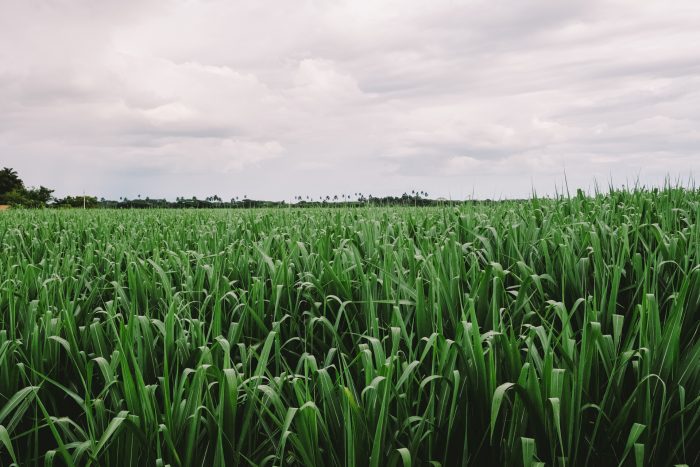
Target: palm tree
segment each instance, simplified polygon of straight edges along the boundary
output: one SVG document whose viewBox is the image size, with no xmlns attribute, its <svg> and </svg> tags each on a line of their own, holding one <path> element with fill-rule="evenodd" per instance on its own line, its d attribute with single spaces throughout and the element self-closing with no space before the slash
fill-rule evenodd
<svg viewBox="0 0 700 467">
<path fill-rule="evenodd" d="M 24 188 L 24 183 L 19 177 L 17 172 L 11 168 L 4 167 L 0 172 L 0 194 L 4 195 L 14 190 L 20 190 Z"/>
</svg>

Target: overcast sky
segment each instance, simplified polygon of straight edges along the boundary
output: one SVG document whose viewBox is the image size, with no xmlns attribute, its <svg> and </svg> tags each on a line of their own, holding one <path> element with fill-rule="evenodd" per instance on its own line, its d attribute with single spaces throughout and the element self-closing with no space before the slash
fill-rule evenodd
<svg viewBox="0 0 700 467">
<path fill-rule="evenodd" d="M 182 195 L 291 199 L 295 196 L 350 193 L 397 194 L 414 189 L 451 198 L 527 196 L 534 189 L 549 194 L 567 178 L 570 186 L 591 187 L 596 179 L 602 185 L 638 179 L 645 184 L 661 184 L 665 175 L 684 178 L 700 173 L 700 1 L 573 1 L 311 0 L 305 1 L 151 0 L 0 0 L 0 166 L 13 166 L 29 185 L 47 185 L 62 195 L 84 192 L 111 198 L 122 196 L 176 197 Z"/>
</svg>

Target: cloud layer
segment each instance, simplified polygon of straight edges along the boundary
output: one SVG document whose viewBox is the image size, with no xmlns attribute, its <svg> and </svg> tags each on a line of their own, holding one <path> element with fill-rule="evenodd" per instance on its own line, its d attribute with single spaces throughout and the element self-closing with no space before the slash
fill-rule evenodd
<svg viewBox="0 0 700 467">
<path fill-rule="evenodd" d="M 298 194 L 397 193 L 418 189 L 453 198 L 525 196 L 533 190 L 551 193 L 567 174 L 569 184 L 589 188 L 596 179 L 603 185 L 634 180 L 659 184 L 665 175 L 687 177 L 700 170 L 700 4 L 695 1 L 611 1 L 523 2 L 383 0 L 229 1 L 223 0 L 4 0 L 0 24 L 0 164 L 16 167 L 29 183 L 56 187 L 60 195 L 85 191 L 107 197 L 210 195 L 289 199 Z"/>
</svg>

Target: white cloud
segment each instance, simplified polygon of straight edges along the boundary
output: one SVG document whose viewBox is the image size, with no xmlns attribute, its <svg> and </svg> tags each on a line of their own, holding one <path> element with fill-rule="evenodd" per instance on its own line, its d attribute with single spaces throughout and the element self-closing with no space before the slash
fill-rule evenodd
<svg viewBox="0 0 700 467">
<path fill-rule="evenodd" d="M 16 167 L 29 183 L 55 186 L 61 194 L 85 189 L 108 197 L 149 193 L 154 196 L 207 195 L 215 191 L 226 197 L 245 192 L 252 197 L 285 198 L 307 193 L 314 196 L 334 192 L 395 193 L 422 188 L 435 195 L 524 196 L 533 188 L 550 193 L 566 171 L 570 185 L 589 187 L 595 178 L 620 182 L 636 177 L 649 182 L 700 171 L 700 46 L 700 6 L 696 1 L 662 2 L 611 1 L 531 2 L 354 0 L 285 2 L 204 0 L 88 1 L 4 0 L 0 26 L 0 164 Z"/>
</svg>

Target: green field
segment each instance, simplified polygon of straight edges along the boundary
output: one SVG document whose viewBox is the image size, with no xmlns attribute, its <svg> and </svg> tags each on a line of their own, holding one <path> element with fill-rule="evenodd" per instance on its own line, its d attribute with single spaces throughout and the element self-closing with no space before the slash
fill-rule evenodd
<svg viewBox="0 0 700 467">
<path fill-rule="evenodd" d="M 225 210 L 18 210 L 0 213 L 0 465 L 154 465 L 191 466 L 233 465 L 382 466 L 435 465 L 700 465 L 700 191 L 670 189 L 621 191 L 602 196 L 475 204 L 441 208 L 337 208 Z"/>
</svg>

